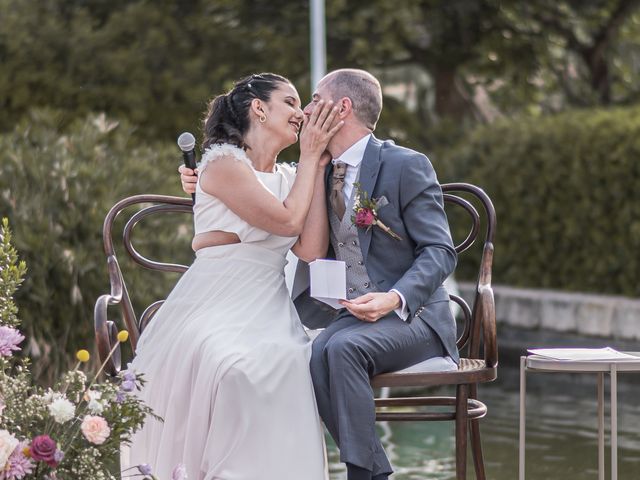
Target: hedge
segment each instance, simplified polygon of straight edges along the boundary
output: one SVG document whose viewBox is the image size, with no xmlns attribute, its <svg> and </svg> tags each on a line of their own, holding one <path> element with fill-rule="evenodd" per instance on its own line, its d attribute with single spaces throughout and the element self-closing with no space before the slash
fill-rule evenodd
<svg viewBox="0 0 640 480">
<path fill-rule="evenodd" d="M 516 286 L 602 293 L 640 297 L 640 107 L 604 110 L 600 109 L 573 111 L 553 116 L 500 121 L 477 129 L 456 147 L 437 156 L 437 163 L 443 181 L 466 181 L 482 186 L 496 205 L 498 224 L 494 264 L 494 282 Z M 462 256 L 459 270 L 461 278 L 472 279 L 478 266 Z"/>
<path fill-rule="evenodd" d="M 16 297 L 29 343 L 24 351 L 34 359 L 34 374 L 43 381 L 68 367 L 76 350 L 83 347 L 93 350 L 93 307 L 98 295 L 110 291 L 102 243 L 102 224 L 108 209 L 118 200 L 133 194 L 148 193 L 183 195 L 176 172 L 181 157 L 173 141 L 163 144 L 152 139 L 144 146 L 132 137 L 136 130 L 129 125 L 96 114 L 65 126 L 62 112 L 34 111 L 9 134 L 0 135 L 0 217 L 8 217 L 14 233 L 14 245 L 29 267 L 24 285 Z M 153 224 L 153 228 L 137 227 L 133 238 L 138 250 L 155 258 L 191 263 L 190 243 L 192 234 L 191 219 L 170 216 L 167 222 Z M 153 301 L 164 297 L 177 277 L 155 275 L 127 262 L 121 243 L 116 237 L 116 248 L 138 312 Z M 117 221 L 116 231 L 122 231 L 123 222 Z M 137 131 L 136 138 L 143 136 L 143 132 Z M 112 318 L 118 317 L 114 307 Z"/>
</svg>

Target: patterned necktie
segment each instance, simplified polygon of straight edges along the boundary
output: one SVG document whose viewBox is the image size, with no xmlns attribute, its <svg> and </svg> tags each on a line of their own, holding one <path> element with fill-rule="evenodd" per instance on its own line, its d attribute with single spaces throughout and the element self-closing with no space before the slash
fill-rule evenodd
<svg viewBox="0 0 640 480">
<path fill-rule="evenodd" d="M 341 221 L 346 209 L 344 197 L 343 193 L 344 181 L 347 165 L 343 162 L 337 161 L 333 167 L 332 182 L 331 190 L 329 200 L 334 212 Z"/>
</svg>

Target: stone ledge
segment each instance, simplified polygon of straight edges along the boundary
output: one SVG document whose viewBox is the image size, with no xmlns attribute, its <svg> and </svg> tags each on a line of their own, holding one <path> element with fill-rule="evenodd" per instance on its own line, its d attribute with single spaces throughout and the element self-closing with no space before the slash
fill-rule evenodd
<svg viewBox="0 0 640 480">
<path fill-rule="evenodd" d="M 562 292 L 551 290 L 524 289 L 498 285 L 493 287 L 496 304 L 496 318 L 498 323 L 522 328 L 574 333 L 582 335 L 630 340 L 640 340 L 640 299 L 612 296 Z M 463 297 L 469 302 L 475 288 L 475 284 L 459 281 L 458 286 Z"/>
</svg>

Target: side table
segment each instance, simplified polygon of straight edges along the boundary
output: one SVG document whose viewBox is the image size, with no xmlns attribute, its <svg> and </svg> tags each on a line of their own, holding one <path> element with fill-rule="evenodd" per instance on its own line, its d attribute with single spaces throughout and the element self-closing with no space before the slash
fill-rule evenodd
<svg viewBox="0 0 640 480">
<path fill-rule="evenodd" d="M 625 352 L 638 357 L 638 361 L 630 360 L 604 360 L 592 361 L 554 360 L 536 355 L 522 356 L 520 360 L 520 396 L 519 441 L 519 480 L 525 480 L 525 450 L 526 388 L 526 372 L 538 372 L 593 373 L 597 374 L 598 431 L 598 480 L 605 480 L 604 435 L 604 377 L 607 372 L 610 376 L 610 412 L 611 480 L 617 480 L 617 376 L 618 372 L 640 372 L 640 352 Z"/>
</svg>

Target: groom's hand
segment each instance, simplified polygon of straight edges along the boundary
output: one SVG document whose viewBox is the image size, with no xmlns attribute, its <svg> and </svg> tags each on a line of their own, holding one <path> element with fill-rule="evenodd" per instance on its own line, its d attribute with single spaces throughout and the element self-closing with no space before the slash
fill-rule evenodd
<svg viewBox="0 0 640 480">
<path fill-rule="evenodd" d="M 196 188 L 198 169 L 193 170 L 188 168 L 184 165 L 180 165 L 178 169 L 180 176 L 183 190 L 187 193 L 191 194 L 195 192 Z"/>
<path fill-rule="evenodd" d="M 370 322 L 374 322 L 385 316 L 390 312 L 398 308 L 402 305 L 400 297 L 396 292 L 376 292 L 374 293 L 369 293 L 351 300 L 341 300 L 340 303 L 347 308 L 347 310 L 357 318 L 363 321 Z"/>
</svg>

